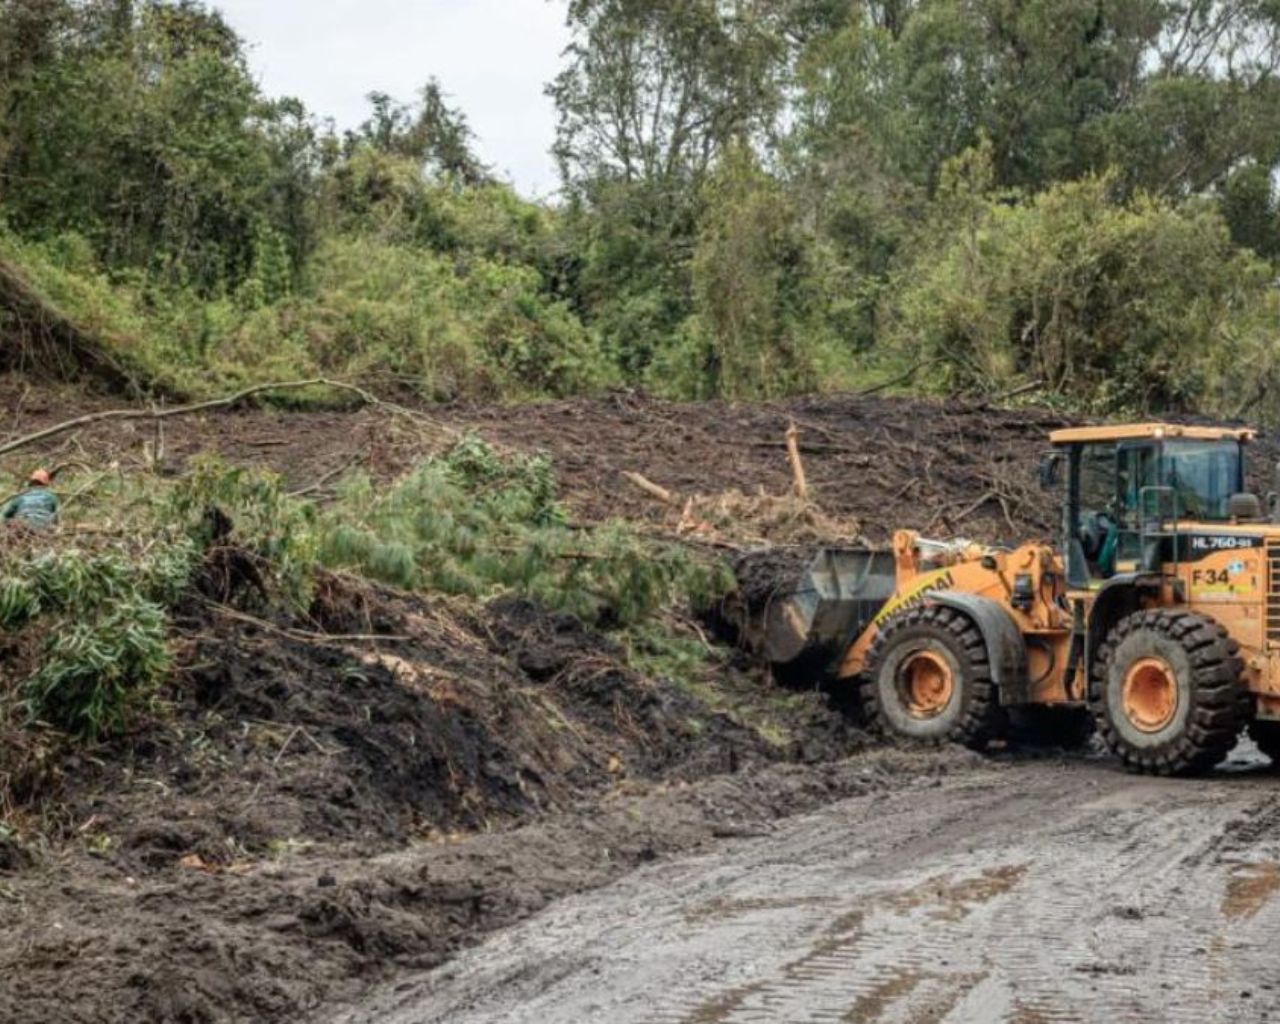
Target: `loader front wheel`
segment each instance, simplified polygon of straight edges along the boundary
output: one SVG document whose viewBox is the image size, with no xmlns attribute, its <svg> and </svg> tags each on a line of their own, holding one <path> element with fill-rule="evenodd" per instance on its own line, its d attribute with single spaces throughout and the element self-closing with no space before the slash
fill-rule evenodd
<svg viewBox="0 0 1280 1024">
<path fill-rule="evenodd" d="M 928 744 L 956 742 L 981 750 L 995 734 L 999 714 L 987 649 L 981 633 L 969 618 L 949 607 L 928 606 L 899 613 L 883 626 L 869 656 L 869 670 L 862 685 L 863 706 L 870 725 L 883 734 Z"/>
<path fill-rule="evenodd" d="M 1119 622 L 1100 649 L 1090 686 L 1090 707 L 1104 743 L 1131 771 L 1158 775 L 1190 774 L 1206 771 L 1224 760 L 1237 741 L 1247 709 L 1241 677 L 1244 668 L 1236 645 L 1221 626 L 1204 617 L 1188 611 L 1165 609 L 1136 612 Z"/>
</svg>

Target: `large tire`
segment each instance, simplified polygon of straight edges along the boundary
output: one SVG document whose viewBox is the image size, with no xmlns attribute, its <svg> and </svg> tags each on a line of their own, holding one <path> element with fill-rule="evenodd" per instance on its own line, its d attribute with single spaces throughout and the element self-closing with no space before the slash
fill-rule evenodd
<svg viewBox="0 0 1280 1024">
<path fill-rule="evenodd" d="M 1103 743 L 1133 772 L 1162 775 L 1189 774 L 1207 771 L 1222 761 L 1236 744 L 1248 707 L 1242 679 L 1243 666 L 1236 643 L 1214 622 L 1193 612 L 1166 609 L 1138 612 L 1125 617 L 1114 628 L 1099 651 L 1090 683 L 1090 707 Z"/>
<path fill-rule="evenodd" d="M 1272 761 L 1274 765 L 1280 766 L 1280 722 L 1269 720 L 1253 720 L 1249 726 L 1249 735 L 1262 753 Z"/>
<path fill-rule="evenodd" d="M 987 648 L 981 632 L 966 615 L 944 606 L 926 606 L 899 613 L 884 625 L 868 657 L 869 668 L 861 688 L 862 703 L 870 726 L 882 734 L 927 744 L 955 742 L 980 751 L 999 731 L 1000 716 Z"/>
</svg>

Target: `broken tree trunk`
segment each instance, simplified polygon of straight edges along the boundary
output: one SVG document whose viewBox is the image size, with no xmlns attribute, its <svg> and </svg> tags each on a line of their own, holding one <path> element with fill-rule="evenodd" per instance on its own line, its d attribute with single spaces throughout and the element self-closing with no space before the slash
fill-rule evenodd
<svg viewBox="0 0 1280 1024">
<path fill-rule="evenodd" d="M 806 501 L 808 497 L 808 487 L 806 475 L 799 449 L 798 441 L 799 431 L 794 421 L 791 421 L 786 434 L 786 445 L 793 476 L 793 491 L 800 500 Z"/>
</svg>

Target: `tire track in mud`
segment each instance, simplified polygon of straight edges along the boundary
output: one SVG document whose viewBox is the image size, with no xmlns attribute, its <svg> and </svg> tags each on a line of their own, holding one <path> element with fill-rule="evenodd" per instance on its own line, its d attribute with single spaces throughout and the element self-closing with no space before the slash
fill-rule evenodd
<svg viewBox="0 0 1280 1024">
<path fill-rule="evenodd" d="M 1027 1024 L 1109 1021 L 1254 1021 L 1280 1018 L 1280 779 L 1273 775 L 1223 774 L 1204 781 L 1129 778 L 1108 764 L 1040 762 L 961 772 L 932 787 L 857 799 L 788 823 L 770 836 L 643 871 L 605 890 L 568 901 L 465 955 L 389 1003 L 343 1019 L 401 1024 L 506 1022 L 672 1024 L 1005 1022 Z"/>
</svg>

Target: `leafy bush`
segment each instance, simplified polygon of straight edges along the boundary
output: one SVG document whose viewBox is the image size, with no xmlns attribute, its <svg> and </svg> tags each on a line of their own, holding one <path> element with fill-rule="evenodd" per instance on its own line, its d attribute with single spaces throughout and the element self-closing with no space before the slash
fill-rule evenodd
<svg viewBox="0 0 1280 1024">
<path fill-rule="evenodd" d="M 168 621 L 163 609 L 149 602 L 127 599 L 116 602 L 89 621 L 64 619 L 45 642 L 41 666 L 24 686 L 31 717 L 92 739 L 122 732 L 131 710 L 145 705 L 169 671 L 170 657 L 166 644 Z"/>
<path fill-rule="evenodd" d="M 87 333 L 102 338 L 144 383 L 170 391 L 200 396 L 218 394 L 247 383 L 331 376 L 410 386 L 427 399 L 470 397 L 523 399 L 592 391 L 617 380 L 601 348 L 566 304 L 549 297 L 537 269 L 486 257 L 458 258 L 367 237 L 329 239 L 314 256 L 306 287 L 288 290 L 277 265 L 269 288 L 257 278 L 234 295 L 206 299 L 190 289 L 166 287 L 99 270 L 77 235 L 65 235 L 47 243 L 24 242 L 0 230 L 0 260 L 19 269 L 51 304 Z"/>
<path fill-rule="evenodd" d="M 241 467 L 230 467 L 214 457 L 197 460 L 188 474 L 170 490 L 158 514 L 161 524 L 181 530 L 194 549 L 207 556 L 211 548 L 233 546 L 253 559 L 255 577 L 268 586 L 273 593 L 295 607 L 305 607 L 309 600 L 313 570 L 316 563 L 313 505 L 288 497 L 278 474 Z"/>
<path fill-rule="evenodd" d="M 29 557 L 6 567 L 0 581 L 0 628 L 15 633 L 29 627 L 38 628 L 41 635 L 38 664 L 20 688 L 29 717 L 90 739 L 121 732 L 132 713 L 147 706 L 170 668 L 165 604 L 184 588 L 195 563 L 195 546 L 184 543 L 158 549 L 154 556 L 141 559 L 126 551 L 108 549 L 96 552 L 68 549 Z"/>
<path fill-rule="evenodd" d="M 725 584 L 717 569 L 672 546 L 647 542 L 621 523 L 601 530 L 573 530 L 555 499 L 554 476 L 546 459 L 523 456 L 502 457 L 481 441 L 468 437 L 441 458 L 429 459 L 388 489 L 378 490 L 365 476 L 349 481 L 340 501 L 320 517 L 320 560 L 333 568 L 352 569 L 399 587 L 481 597 L 513 592 L 604 625 L 632 625 L 677 600 L 707 599 Z"/>
<path fill-rule="evenodd" d="M 649 378 L 658 390 L 684 397 L 767 398 L 848 384 L 844 370 L 853 351 L 853 338 L 841 338 L 842 294 L 852 286 L 825 247 L 801 229 L 794 205 L 781 186 L 759 167 L 748 150 L 731 150 L 705 188 L 706 206 L 691 267 L 696 310 L 682 325 L 674 343 L 659 347 Z"/>
<path fill-rule="evenodd" d="M 1271 373 L 1276 361 L 1268 337 L 1276 308 L 1269 267 L 1233 244 L 1227 226 L 1214 207 L 1196 201 L 1178 206 L 1141 196 L 1128 201 L 1117 198 L 1111 179 L 1103 177 L 1055 187 L 1030 200 L 1010 202 L 1000 197 L 963 197 L 943 246 L 923 257 L 897 303 L 896 347 L 918 358 L 940 358 L 947 369 L 939 381 L 948 386 L 994 391 L 1021 377 L 1043 380 L 1048 388 L 1102 411 L 1135 413 L 1149 410 L 1211 408 L 1231 414 L 1253 388 L 1249 382 Z"/>
</svg>

